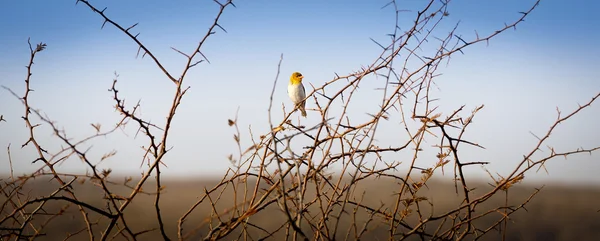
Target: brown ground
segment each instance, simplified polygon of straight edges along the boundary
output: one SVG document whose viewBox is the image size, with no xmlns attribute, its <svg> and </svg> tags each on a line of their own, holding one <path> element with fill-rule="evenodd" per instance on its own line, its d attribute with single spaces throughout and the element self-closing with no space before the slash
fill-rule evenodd
<svg viewBox="0 0 600 241">
<path fill-rule="evenodd" d="M 512 218 L 508 228 L 507 240 L 600 240 L 600 191 L 600 187 L 568 187 L 549 184 L 526 206 L 527 210 L 518 211 Z M 176 228 L 178 218 L 189 209 L 203 192 L 205 185 L 208 190 L 214 185 L 215 181 L 190 180 L 164 181 L 167 187 L 161 201 L 161 208 L 169 236 L 176 240 Z M 128 223 L 134 232 L 146 228 L 157 227 L 156 216 L 153 204 L 153 196 L 139 195 L 127 210 L 126 215 Z M 460 201 L 454 192 L 454 184 L 431 181 L 427 192 L 423 192 L 420 196 L 427 196 L 435 205 L 434 213 L 438 214 L 455 206 Z M 84 226 L 78 212 L 71 210 L 46 228 L 47 235 L 39 240 L 62 240 L 67 232 L 74 232 Z M 365 204 L 393 203 L 392 193 L 398 186 L 390 181 L 370 180 L 361 186 L 362 190 L 367 190 Z M 251 221 L 268 230 L 274 229 L 280 224 L 284 217 L 280 210 L 270 209 L 252 216 Z M 105 208 L 99 189 L 87 185 L 75 185 L 80 198 L 88 201 L 96 207 Z M 509 193 L 509 205 L 516 205 L 526 199 L 538 186 L 530 186 L 518 183 Z M 200 206 L 188 219 L 184 230 L 189 231 L 198 225 L 211 211 L 210 206 Z M 37 179 L 32 187 L 32 196 L 51 192 L 56 185 L 45 180 Z M 387 240 L 387 226 L 371 226 L 368 240 Z M 482 212 L 487 207 L 504 205 L 504 193 L 480 207 Z M 232 204 L 231 192 L 226 193 L 217 210 L 224 210 Z M 494 214 L 480 221 L 475 225 L 482 227 L 497 220 L 500 214 Z M 140 240 L 162 240 L 158 231 L 140 236 Z M 487 235 L 483 240 L 502 240 L 497 231 Z M 55 201 L 47 206 L 46 211 L 51 212 L 53 208 L 61 207 L 65 204 Z M 350 219 L 345 219 L 341 234 L 345 233 Z M 194 236 L 194 241 L 206 234 L 206 229 L 200 229 L 200 235 Z M 87 240 L 86 234 L 81 234 L 72 240 Z M 1 214 L 0 218 L 5 217 L 9 208 L 5 208 Z M 230 235 L 226 240 L 235 240 L 238 236 Z M 118 193 L 125 194 L 121 188 L 116 188 Z M 96 226 L 98 239 L 101 228 Z M 153 190 L 152 186 L 148 186 L 147 191 Z M 257 231 L 256 238 L 263 234 Z M 0 197 L 3 204 L 6 197 Z M 344 240 L 343 235 L 337 239 Z M 41 221 L 41 217 L 35 221 Z M 374 223 L 380 223 L 379 219 Z"/>
</svg>

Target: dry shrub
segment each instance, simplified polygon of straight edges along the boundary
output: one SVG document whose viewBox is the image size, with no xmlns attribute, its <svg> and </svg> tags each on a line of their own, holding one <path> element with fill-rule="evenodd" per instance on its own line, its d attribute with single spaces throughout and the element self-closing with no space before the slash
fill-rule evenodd
<svg viewBox="0 0 600 241">
<path fill-rule="evenodd" d="M 219 21 L 226 9 L 234 6 L 232 1 L 216 2 L 220 7 L 214 22 L 193 51 L 186 52 L 174 49 L 188 59 L 180 77 L 166 70 L 160 60 L 140 41 L 132 30 L 135 26 L 122 26 L 88 1 L 78 0 L 81 4 L 102 17 L 105 25 L 115 27 L 137 44 L 139 54 L 151 59 L 176 89 L 164 126 L 156 126 L 139 115 L 139 104 L 131 106 L 124 103 L 115 78 L 110 89 L 117 109 L 123 118 L 111 129 L 102 131 L 100 125 L 94 124 L 97 134 L 77 141 L 70 139 L 50 120 L 29 104 L 31 74 L 33 61 L 47 46 L 42 43 L 30 47 L 31 53 L 25 83 L 24 95 L 8 90 L 24 104 L 24 119 L 31 137 L 23 146 L 33 146 L 38 156 L 34 162 L 43 162 L 44 166 L 31 174 L 18 177 L 12 175 L 1 184 L 0 234 L 3 240 L 32 239 L 55 237 L 81 239 L 171 240 L 266 239 L 339 240 L 343 239 L 446 240 L 480 239 L 493 230 L 499 230 L 505 238 L 509 217 L 529 203 L 539 190 L 528 194 L 527 198 L 509 201 L 508 191 L 551 158 L 595 151 L 598 147 L 540 154 L 541 148 L 557 126 L 589 106 L 598 96 L 566 115 L 559 112 L 556 121 L 508 176 L 493 177 L 492 185 L 476 187 L 466 180 L 465 168 L 488 164 L 461 160 L 458 150 L 467 147 L 484 148 L 475 142 L 462 137 L 483 105 L 468 111 L 463 106 L 448 113 L 438 111 L 438 103 L 430 93 L 440 65 L 448 62 L 451 56 L 474 44 L 484 43 L 522 22 L 538 5 L 538 0 L 518 18 L 493 32 L 464 40 L 454 29 L 449 33 L 436 29 L 446 18 L 449 1 L 428 0 L 414 14 L 414 20 L 409 28 L 400 28 L 398 21 L 387 43 L 374 42 L 382 48 L 379 56 L 358 71 L 336 76 L 320 86 L 309 88 L 307 100 L 316 108 L 308 112 L 320 120 L 307 127 L 293 122 L 294 111 L 287 112 L 281 120 L 271 116 L 280 109 L 273 102 L 273 94 L 279 81 L 281 58 L 276 70 L 269 109 L 269 133 L 248 134 L 249 147 L 243 144 L 237 117 L 227 121 L 234 128 L 238 152 L 229 156 L 232 166 L 222 178 L 205 189 L 200 197 L 169 196 L 161 177 L 162 162 L 168 153 L 167 138 L 170 133 L 173 118 L 188 89 L 184 83 L 188 71 L 206 59 L 202 51 L 205 42 L 214 32 L 224 30 Z M 144 160 L 149 159 L 148 165 L 140 167 L 144 175 L 139 179 L 111 177 L 111 169 L 101 170 L 85 154 L 83 144 L 112 133 L 126 125 L 135 125 L 147 138 Z M 383 85 L 378 91 L 378 104 L 368 107 L 368 118 L 351 116 L 355 110 L 353 98 L 361 93 L 363 82 L 373 76 Z M 49 126 L 66 148 L 59 150 L 46 150 L 37 140 L 35 129 L 41 125 Z M 92 171 L 88 173 L 74 174 L 61 173 L 56 166 L 73 155 L 85 162 Z M 392 143 L 377 142 L 381 127 L 393 126 L 406 132 L 403 138 Z M 443 188 L 431 177 L 442 172 L 453 177 L 455 186 Z M 434 144 L 436 163 L 423 166 L 424 149 L 433 150 L 425 142 Z M 450 190 L 451 199 L 441 203 L 433 190 Z M 165 209 L 165 202 L 171 205 L 190 198 L 196 201 L 185 208 L 173 207 Z M 43 189 L 32 186 L 37 177 L 51 177 Z M 394 0 L 384 7 L 395 9 L 396 19 L 403 12 Z M 65 219 L 65 213 L 80 213 Z M 115 152 L 109 152 L 102 159 L 112 157 Z"/>
</svg>

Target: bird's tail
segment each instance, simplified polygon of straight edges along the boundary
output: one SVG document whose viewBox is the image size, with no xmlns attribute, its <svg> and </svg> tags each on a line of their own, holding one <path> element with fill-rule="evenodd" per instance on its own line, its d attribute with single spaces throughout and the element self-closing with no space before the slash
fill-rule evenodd
<svg viewBox="0 0 600 241">
<path fill-rule="evenodd" d="M 307 115 L 305 108 L 305 103 L 304 101 L 300 103 L 299 103 L 297 107 L 300 111 L 302 116 L 304 117 L 308 116 Z"/>
<path fill-rule="evenodd" d="M 304 107 L 302 106 L 299 107 L 299 108 L 301 112 L 301 114 L 304 118 L 305 116 L 306 118 L 307 114 Z"/>
</svg>

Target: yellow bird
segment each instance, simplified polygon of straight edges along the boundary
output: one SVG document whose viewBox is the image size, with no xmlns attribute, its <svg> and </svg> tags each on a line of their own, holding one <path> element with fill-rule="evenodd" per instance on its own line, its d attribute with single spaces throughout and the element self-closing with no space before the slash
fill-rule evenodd
<svg viewBox="0 0 600 241">
<path fill-rule="evenodd" d="M 288 85 L 288 94 L 290 98 L 293 102 L 298 108 L 301 112 L 301 114 L 304 118 L 307 115 L 305 109 L 305 102 L 304 100 L 306 97 L 305 89 L 302 83 L 302 80 L 304 76 L 300 73 L 299 72 L 295 72 L 290 76 L 290 81 Z"/>
</svg>

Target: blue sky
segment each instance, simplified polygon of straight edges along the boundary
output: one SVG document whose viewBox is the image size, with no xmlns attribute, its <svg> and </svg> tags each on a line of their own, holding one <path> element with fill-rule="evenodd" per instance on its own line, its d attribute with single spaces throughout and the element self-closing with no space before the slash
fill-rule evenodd
<svg viewBox="0 0 600 241">
<path fill-rule="evenodd" d="M 317 85 L 331 79 L 335 73 L 348 74 L 373 61 L 380 49 L 369 38 L 384 42 L 395 26 L 392 8 L 381 9 L 388 1 L 316 1 L 240 1 L 235 2 L 237 7 L 227 9 L 220 23 L 229 33 L 220 31 L 209 39 L 203 51 L 212 64 L 204 63 L 193 69 L 186 81 L 191 87 L 176 117 L 171 142 L 175 147 L 168 157 L 166 175 L 198 176 L 223 173 L 229 164 L 225 157 L 237 150 L 232 138 L 233 129 L 226 125 L 228 118 L 233 118 L 238 108 L 243 142 L 248 143 L 248 126 L 255 128 L 255 135 L 266 130 L 268 99 L 280 54 L 283 53 L 282 78 L 275 96 L 275 106 L 280 109 L 282 103 L 289 104 L 284 84 L 290 72 L 299 71 L 306 76 L 305 81 Z M 464 55 L 455 55 L 438 81 L 441 110 L 449 111 L 464 104 L 468 111 L 481 104 L 486 105 L 469 131 L 468 137 L 485 146 L 487 150 L 466 149 L 463 157 L 493 163 L 487 168 L 505 174 L 536 142 L 530 131 L 539 135 L 554 121 L 557 105 L 565 114 L 600 91 L 599 73 L 595 70 L 600 64 L 597 40 L 600 36 L 600 18 L 595 12 L 600 2 L 583 0 L 563 1 L 546 0 L 514 31 L 510 30 L 491 40 L 489 46 L 484 43 L 467 48 Z M 43 42 L 48 44 L 47 50 L 39 54 L 33 72 L 31 102 L 63 127 L 72 138 L 80 138 L 93 133 L 90 123 L 101 123 L 107 127 L 120 117 L 113 110 L 109 88 L 116 71 L 119 75 L 119 87 L 129 104 L 141 99 L 143 115 L 160 124 L 170 105 L 173 86 L 148 58 L 136 59 L 136 44 L 109 25 L 101 30 L 102 20 L 98 15 L 74 1 L 39 1 L 33 6 L 30 1 L 4 1 L 0 8 L 0 84 L 22 93 L 28 55 L 27 37 L 34 43 Z M 91 1 L 98 8 L 108 7 L 106 14 L 125 26 L 140 22 L 133 32 L 140 32 L 140 38 L 175 75 L 179 75 L 185 58 L 170 50 L 170 46 L 190 53 L 216 16 L 217 5 L 210 1 L 111 1 Z M 440 28 L 447 29 L 460 20 L 459 34 L 472 38 L 476 29 L 481 36 L 520 16 L 518 12 L 528 9 L 534 1 L 476 1 L 454 0 L 449 7 L 450 16 Z M 20 117 L 23 111 L 18 101 L 2 88 L 0 92 L 0 113 L 9 121 L 0 123 L 0 145 L 2 149 L 12 142 L 13 163 L 18 174 L 37 168 L 30 161 L 34 154 L 31 148 L 18 148 L 28 137 Z M 119 173 L 139 173 L 141 137 L 134 139 L 135 127 L 96 140 L 90 154 L 97 157 L 115 148 L 118 155 L 102 164 Z M 600 130 L 595 123 L 599 116 L 600 108 L 597 103 L 569 123 L 561 125 L 550 143 L 559 148 L 591 147 L 600 143 Z M 547 166 L 551 176 L 542 173 L 531 175 L 531 179 L 565 182 L 600 182 L 598 154 L 555 160 Z M 401 13 L 401 22 L 409 23 L 421 1 L 399 1 L 400 8 L 414 11 Z M 48 147 L 61 148 L 47 130 L 40 131 L 39 137 Z M 59 167 L 66 172 L 82 171 L 84 167 L 75 159 Z M 0 169 L 6 172 L 8 165 L 6 152 L 0 152 Z M 483 173 L 478 167 L 474 173 Z"/>
</svg>

